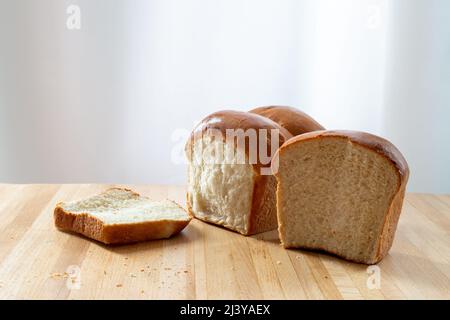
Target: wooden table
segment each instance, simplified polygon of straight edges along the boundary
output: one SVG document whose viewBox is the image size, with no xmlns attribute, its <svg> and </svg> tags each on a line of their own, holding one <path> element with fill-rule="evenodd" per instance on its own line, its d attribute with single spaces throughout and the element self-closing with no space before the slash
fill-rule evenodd
<svg viewBox="0 0 450 320">
<path fill-rule="evenodd" d="M 227 230 L 195 220 L 179 235 L 171 239 L 123 246 L 105 246 L 84 238 L 57 231 L 53 225 L 53 208 L 57 202 L 75 200 L 95 194 L 109 186 L 103 185 L 16 185 L 0 184 L 0 298 L 63 299 L 300 299 L 406 299 L 426 298 L 450 299 L 450 195 L 407 194 L 393 247 L 387 257 L 378 264 L 381 278 L 380 287 L 366 285 L 374 276 L 367 266 L 344 261 L 332 256 L 315 252 L 283 249 L 279 244 L 276 231 L 266 233 L 251 237 L 245 237 Z M 184 205 L 185 188 L 173 186 L 130 186 L 135 190 L 154 199 L 170 198 Z"/>
</svg>

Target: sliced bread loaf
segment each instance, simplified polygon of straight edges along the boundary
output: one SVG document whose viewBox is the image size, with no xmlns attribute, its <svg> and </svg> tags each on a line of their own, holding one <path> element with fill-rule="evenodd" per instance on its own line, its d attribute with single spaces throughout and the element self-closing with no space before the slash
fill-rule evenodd
<svg viewBox="0 0 450 320">
<path fill-rule="evenodd" d="M 260 107 L 250 110 L 249 112 L 261 115 L 270 119 L 274 121 L 286 129 L 294 136 L 313 131 L 321 130 L 326 129 L 321 125 L 309 115 L 295 108 L 286 106 L 267 106 L 265 107 Z"/>
<path fill-rule="evenodd" d="M 121 188 L 111 188 L 100 194 L 80 201 L 65 203 L 58 203 L 54 211 L 54 219 L 56 227 L 61 230 L 74 232 L 107 244 L 121 244 L 156 239 L 168 238 L 180 232 L 190 222 L 191 218 L 189 214 L 177 204 L 169 200 L 159 201 L 153 201 L 130 190 Z"/>
<path fill-rule="evenodd" d="M 275 190 L 276 192 L 276 178 L 271 174 L 270 165 L 271 157 L 282 143 L 291 137 L 290 133 L 268 118 L 247 112 L 231 111 L 221 111 L 212 114 L 205 118 L 194 130 L 186 145 L 186 153 L 189 161 L 188 170 L 188 182 L 187 205 L 188 209 L 196 218 L 228 228 L 245 235 L 259 233 L 277 228 Z"/>
<path fill-rule="evenodd" d="M 367 133 L 351 131 L 317 131 L 292 138 L 280 148 L 275 156 L 279 161 L 279 167 L 276 175 L 278 183 L 277 190 L 277 201 L 279 233 L 282 244 L 287 248 L 298 247 L 323 250 L 353 261 L 369 264 L 377 263 L 387 254 L 392 244 L 402 206 L 409 171 L 407 163 L 396 147 L 386 140 Z"/>
</svg>

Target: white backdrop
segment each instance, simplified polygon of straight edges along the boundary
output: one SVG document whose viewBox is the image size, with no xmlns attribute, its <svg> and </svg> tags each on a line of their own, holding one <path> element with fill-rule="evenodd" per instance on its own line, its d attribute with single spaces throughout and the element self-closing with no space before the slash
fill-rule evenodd
<svg viewBox="0 0 450 320">
<path fill-rule="evenodd" d="M 362 130 L 381 135 L 393 141 L 405 155 L 411 167 L 409 191 L 450 193 L 450 1 L 444 0 L 172 0 L 80 0 L 76 1 L 46 0 L 0 0 L 0 182 L 85 182 L 183 184 L 185 180 L 185 165 L 179 160 L 184 137 L 196 122 L 209 113 L 224 108 L 246 110 L 256 106 L 275 104 L 296 106 L 309 113 L 326 127 Z M 77 4 L 81 11 L 81 30 L 68 30 L 66 7 Z"/>
</svg>

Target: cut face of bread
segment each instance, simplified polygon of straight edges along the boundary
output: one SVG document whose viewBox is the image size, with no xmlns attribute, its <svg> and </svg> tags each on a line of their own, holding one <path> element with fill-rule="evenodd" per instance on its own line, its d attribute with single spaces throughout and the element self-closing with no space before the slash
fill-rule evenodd
<svg viewBox="0 0 450 320">
<path fill-rule="evenodd" d="M 291 139 L 278 151 L 279 161 L 277 200 L 280 238 L 285 247 L 299 247 L 324 250 L 354 261 L 370 264 L 380 261 L 391 247 L 402 204 L 408 174 L 408 168 L 405 160 L 394 146 L 385 140 L 368 134 L 353 132 L 326 131 L 319 133 L 311 133 Z"/>
<path fill-rule="evenodd" d="M 199 139 L 194 143 L 193 152 L 196 158 L 191 163 L 188 170 L 189 180 L 188 194 L 189 194 L 188 205 L 197 218 L 220 225 L 244 234 L 248 232 L 249 228 L 249 219 L 252 206 L 255 173 L 251 164 L 240 164 L 238 161 L 239 157 L 245 156 L 245 152 L 241 150 L 234 151 L 231 146 L 223 141 L 219 141 L 206 135 L 203 139 Z M 216 161 L 215 152 L 221 149 L 226 157 L 225 161 Z"/>
<path fill-rule="evenodd" d="M 130 190 L 119 188 L 111 188 L 101 194 L 79 201 L 67 203 L 60 203 L 56 206 L 54 215 L 55 219 L 55 224 L 59 229 L 76 232 L 105 243 L 125 243 L 156 239 L 167 238 L 181 231 L 189 222 L 191 218 L 184 209 L 170 200 L 158 201 L 153 201 Z"/>
</svg>

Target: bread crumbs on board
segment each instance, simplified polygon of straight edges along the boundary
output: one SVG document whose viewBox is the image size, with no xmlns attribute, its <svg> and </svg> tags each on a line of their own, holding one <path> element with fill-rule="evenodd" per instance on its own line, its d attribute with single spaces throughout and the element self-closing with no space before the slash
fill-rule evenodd
<svg viewBox="0 0 450 320">
<path fill-rule="evenodd" d="M 65 272 L 63 273 L 55 272 L 51 274 L 50 273 L 50 278 L 54 279 L 58 279 L 63 278 L 63 279 L 68 278 L 69 274 Z"/>
</svg>

